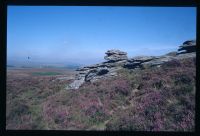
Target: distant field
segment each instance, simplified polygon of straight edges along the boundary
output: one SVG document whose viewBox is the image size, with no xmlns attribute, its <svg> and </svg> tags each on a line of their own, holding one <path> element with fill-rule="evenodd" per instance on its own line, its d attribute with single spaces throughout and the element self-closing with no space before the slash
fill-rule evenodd
<svg viewBox="0 0 200 136">
<path fill-rule="evenodd" d="M 62 75 L 62 73 L 56 72 L 33 72 L 32 75 L 46 76 L 58 75 Z"/>
<path fill-rule="evenodd" d="M 15 74 L 12 76 L 19 75 L 34 76 L 55 76 L 59 75 L 63 76 L 68 75 L 72 75 L 76 72 L 74 70 L 70 69 L 54 68 L 7 68 L 7 73 L 8 75 L 13 74 Z"/>
</svg>

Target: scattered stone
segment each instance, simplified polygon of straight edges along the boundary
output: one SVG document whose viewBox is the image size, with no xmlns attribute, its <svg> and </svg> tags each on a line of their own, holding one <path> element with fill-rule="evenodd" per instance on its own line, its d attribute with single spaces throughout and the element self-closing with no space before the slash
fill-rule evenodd
<svg viewBox="0 0 200 136">
<path fill-rule="evenodd" d="M 74 82 L 73 82 L 66 87 L 67 91 L 69 89 L 78 89 L 84 82 L 84 78 L 78 80 L 74 80 Z"/>
</svg>

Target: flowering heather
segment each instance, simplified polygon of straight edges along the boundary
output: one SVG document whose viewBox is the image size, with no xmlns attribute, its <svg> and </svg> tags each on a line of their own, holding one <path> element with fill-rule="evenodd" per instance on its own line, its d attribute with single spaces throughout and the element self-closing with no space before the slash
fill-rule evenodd
<svg viewBox="0 0 200 136">
<path fill-rule="evenodd" d="M 191 59 L 180 61 L 175 61 L 166 63 L 163 67 L 159 68 L 149 69 L 144 70 L 141 74 L 139 85 L 139 91 L 135 93 L 134 97 L 132 97 L 128 100 L 134 103 L 125 111 L 130 114 L 124 114 L 124 112 L 120 112 L 113 117 L 111 121 L 107 125 L 107 130 L 118 130 L 123 128 L 123 130 L 162 131 L 194 131 L 195 123 L 194 125 L 195 113 L 195 66 L 194 61 Z M 126 71 L 123 72 L 124 76 L 129 73 Z M 133 83 L 139 83 L 133 80 Z M 129 78 L 131 78 L 129 74 Z"/>
<path fill-rule="evenodd" d="M 119 76 L 113 78 L 101 80 L 91 83 L 85 83 L 77 90 L 64 90 L 65 85 L 69 82 L 63 81 L 54 81 L 56 77 L 53 76 L 36 78 L 35 76 L 28 77 L 17 77 L 13 78 L 14 75 L 8 77 L 7 108 L 7 129 L 45 129 L 68 130 L 123 130 L 146 131 L 194 131 L 195 125 L 195 88 L 196 68 L 195 59 L 178 60 L 174 60 L 166 63 L 160 67 L 145 68 L 141 70 L 131 70 L 123 69 L 118 72 Z"/>
</svg>

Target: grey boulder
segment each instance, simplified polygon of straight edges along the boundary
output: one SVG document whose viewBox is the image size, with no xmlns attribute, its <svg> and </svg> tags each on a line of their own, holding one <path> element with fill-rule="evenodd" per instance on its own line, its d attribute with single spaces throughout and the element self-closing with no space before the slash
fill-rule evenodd
<svg viewBox="0 0 200 136">
<path fill-rule="evenodd" d="M 196 52 L 196 40 L 187 40 L 189 41 L 185 41 L 180 47 L 179 45 L 178 54 L 188 53 L 195 52 Z"/>
<path fill-rule="evenodd" d="M 123 60 L 124 60 L 128 59 L 127 54 L 128 53 L 118 50 L 108 50 L 105 54 L 107 55 L 103 58 L 106 60 L 112 62 Z"/>
</svg>

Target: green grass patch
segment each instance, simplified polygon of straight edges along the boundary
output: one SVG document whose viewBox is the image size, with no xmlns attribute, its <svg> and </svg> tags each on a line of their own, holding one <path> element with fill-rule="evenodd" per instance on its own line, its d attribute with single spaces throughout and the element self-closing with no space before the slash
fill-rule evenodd
<svg viewBox="0 0 200 136">
<path fill-rule="evenodd" d="M 32 121 L 33 121 L 31 125 L 33 129 L 45 129 L 47 125 L 43 119 L 42 114 L 42 109 L 40 105 L 31 105 L 30 107 L 29 105 L 29 110 L 31 113 Z"/>
</svg>

